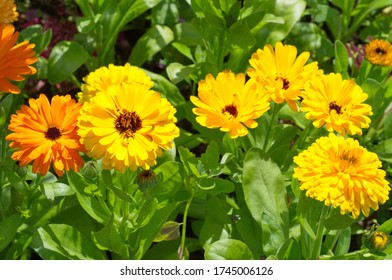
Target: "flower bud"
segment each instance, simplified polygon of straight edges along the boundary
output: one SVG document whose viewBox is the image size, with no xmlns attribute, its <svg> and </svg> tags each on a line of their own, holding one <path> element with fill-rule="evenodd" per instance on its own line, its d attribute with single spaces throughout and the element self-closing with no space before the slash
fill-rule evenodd
<svg viewBox="0 0 392 280">
<path fill-rule="evenodd" d="M 152 193 L 154 189 L 158 186 L 161 180 L 161 176 L 157 176 L 154 171 L 150 170 L 143 170 L 143 171 L 139 173 L 136 180 L 140 190 L 145 194 L 148 195 Z"/>
<path fill-rule="evenodd" d="M 81 172 L 83 176 L 89 179 L 93 179 L 92 180 L 96 178 L 98 174 L 97 165 L 97 163 L 92 161 L 88 161 L 84 166 Z"/>
<path fill-rule="evenodd" d="M 385 232 L 379 231 L 374 231 L 374 232 L 370 234 L 368 238 L 368 242 L 369 248 L 375 251 L 380 252 L 381 252 L 386 249 L 389 244 L 389 237 Z"/>
</svg>

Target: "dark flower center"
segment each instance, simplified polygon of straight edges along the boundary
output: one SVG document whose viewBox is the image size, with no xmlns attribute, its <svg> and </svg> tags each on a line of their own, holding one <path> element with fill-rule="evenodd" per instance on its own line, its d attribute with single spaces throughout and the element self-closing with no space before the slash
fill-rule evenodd
<svg viewBox="0 0 392 280">
<path fill-rule="evenodd" d="M 61 134 L 60 130 L 56 127 L 50 127 L 47 131 L 46 130 L 45 137 L 50 140 L 56 140 L 61 137 L 62 134 Z"/>
<path fill-rule="evenodd" d="M 222 111 L 223 114 L 227 113 L 236 118 L 238 115 L 238 111 L 236 106 L 234 105 L 227 105 Z"/>
<path fill-rule="evenodd" d="M 387 52 L 383 49 L 378 47 L 379 48 L 376 48 L 375 52 L 379 55 L 385 55 L 386 53 Z"/>
<path fill-rule="evenodd" d="M 136 112 L 131 112 L 124 110 L 117 118 L 115 122 L 115 126 L 117 130 L 121 133 L 125 133 L 127 137 L 133 137 L 135 132 L 140 129 L 142 128 L 142 121 Z"/>
<path fill-rule="evenodd" d="M 290 81 L 287 79 L 283 77 L 278 77 L 274 80 L 276 80 L 280 79 L 282 82 L 282 89 L 287 90 L 290 86 Z"/>
<path fill-rule="evenodd" d="M 348 152 L 344 152 L 340 157 L 341 160 L 347 161 L 352 164 L 355 164 L 357 162 L 358 158 L 356 156 L 348 154 L 350 153 Z"/>
<path fill-rule="evenodd" d="M 335 110 L 337 114 L 340 114 L 341 112 L 342 107 L 338 105 L 337 105 L 335 101 L 334 101 L 330 103 L 329 106 L 329 107 L 330 112 L 331 110 Z"/>
</svg>

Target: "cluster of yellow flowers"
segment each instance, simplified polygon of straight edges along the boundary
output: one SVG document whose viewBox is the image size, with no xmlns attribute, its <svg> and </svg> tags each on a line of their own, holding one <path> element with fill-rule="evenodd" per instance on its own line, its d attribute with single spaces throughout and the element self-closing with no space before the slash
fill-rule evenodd
<svg viewBox="0 0 392 280">
<path fill-rule="evenodd" d="M 325 74 L 318 67 L 317 62 L 306 64 L 311 54 L 304 52 L 298 56 L 296 47 L 279 42 L 274 46 L 268 45 L 256 51 L 249 60 L 251 66 L 247 72 L 249 79 L 243 73 L 235 74 L 228 70 L 220 72 L 215 79 L 210 73 L 198 85 L 198 97 L 192 95 L 190 100 L 196 106 L 193 111 L 199 124 L 211 128 L 219 128 L 233 138 L 245 136 L 250 128 L 255 128 L 258 124 L 255 120 L 269 110 L 271 101 L 280 104 L 286 101 L 289 107 L 297 112 L 302 111 L 316 128 L 324 126 L 331 134 L 318 140 L 294 159 L 296 165 L 293 176 L 301 182 L 301 188 L 309 196 L 334 207 L 340 207 L 341 213 L 351 212 L 355 218 L 361 213 L 368 215 L 371 208 L 378 209 L 378 203 L 384 203 L 388 198 L 390 188 L 377 155 L 360 146 L 358 141 L 344 137 L 348 135 L 362 135 L 362 129 L 369 127 L 372 108 L 364 102 L 368 95 L 352 80 L 343 80 L 340 74 Z M 29 99 L 29 106 L 24 105 L 12 117 L 8 128 L 12 132 L 6 137 L 14 151 L 11 157 L 23 167 L 33 162 L 32 171 L 45 176 L 52 164 L 57 175 L 62 176 L 64 170 L 79 170 L 84 162 L 80 153 L 84 153 L 97 160 L 102 160 L 103 168 L 124 171 L 128 168 L 135 170 L 139 168 L 147 169 L 156 164 L 157 157 L 174 146 L 174 138 L 179 137 L 179 129 L 176 125 L 175 109 L 168 100 L 152 89 L 154 83 L 143 70 L 127 63 L 123 66 L 110 65 L 100 68 L 86 76 L 78 96 L 80 103 L 73 100 L 70 95 L 53 97 L 51 103 L 43 93 L 36 99 Z M 14 11 L 0 23 L 0 92 L 19 93 L 19 88 L 10 82 L 24 80 L 23 75 L 36 74 L 36 69 L 30 65 L 37 61 L 33 45 L 26 41 L 15 45 L 19 33 L 9 23 L 17 18 L 14 1 L 0 0 L 0 11 Z M 369 47 L 369 51 L 379 53 L 385 47 L 378 44 L 376 49 Z M 388 60 L 383 58 L 379 64 L 388 64 Z"/>
<path fill-rule="evenodd" d="M 246 127 L 253 128 L 257 126 L 256 119 L 269 109 L 270 100 L 279 104 L 285 101 L 292 110 L 305 112 L 305 118 L 313 121 L 313 125 L 318 128 L 324 126 L 330 133 L 328 137 L 322 137 L 307 149 L 294 158 L 295 166 L 293 176 L 301 182 L 300 190 L 306 190 L 306 195 L 324 202 L 327 206 L 339 207 L 342 214 L 349 212 L 356 218 L 362 213 L 367 216 L 371 208 L 378 210 L 378 203 L 384 203 L 388 198 L 390 187 L 385 178 L 386 174 L 376 154 L 368 151 L 359 145 L 358 141 L 348 138 L 347 135 L 362 135 L 362 128 L 369 128 L 372 107 L 364 103 L 368 96 L 353 80 L 344 80 L 340 74 L 325 74 L 319 69 L 316 62 L 305 64 L 309 58 L 309 52 L 302 53 L 297 57 L 296 47 L 277 42 L 275 47 L 268 45 L 254 53 L 249 61 L 251 67 L 247 72 L 250 78 L 246 82 L 243 74 L 236 75 L 229 71 L 220 72 L 215 80 L 212 75 L 207 75 L 206 79 L 199 82 L 198 93 L 199 97 L 191 97 L 191 101 L 197 106 L 193 111 L 197 116 L 196 120 L 202 125 L 211 128 L 218 128 L 228 133 L 233 138 L 246 135 L 248 131 Z"/>
</svg>

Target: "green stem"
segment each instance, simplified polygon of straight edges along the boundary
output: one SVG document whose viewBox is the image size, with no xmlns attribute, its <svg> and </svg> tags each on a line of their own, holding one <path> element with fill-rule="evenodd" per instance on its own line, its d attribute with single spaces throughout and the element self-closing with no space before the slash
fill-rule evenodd
<svg viewBox="0 0 392 280">
<path fill-rule="evenodd" d="M 181 241 L 181 248 L 179 256 L 179 259 L 184 259 L 185 247 L 186 232 L 187 222 L 187 217 L 190 206 L 193 199 L 193 193 L 192 191 L 192 195 L 188 201 L 185 207 L 183 218 L 182 232 Z"/>
<path fill-rule="evenodd" d="M 277 104 L 273 103 L 271 104 L 272 110 L 272 112 L 270 120 L 266 134 L 265 140 L 263 148 L 264 151 L 266 151 L 268 144 L 269 137 L 270 133 L 275 121 L 277 116 L 277 112 L 278 112 L 280 107 Z"/>
<path fill-rule="evenodd" d="M 313 253 L 312 251 L 311 259 L 318 259 L 320 255 L 323 238 L 324 230 L 324 222 L 327 216 L 329 208 L 325 205 L 324 205 L 321 213 L 319 223 L 317 229 L 316 238 L 314 244 Z"/>
</svg>

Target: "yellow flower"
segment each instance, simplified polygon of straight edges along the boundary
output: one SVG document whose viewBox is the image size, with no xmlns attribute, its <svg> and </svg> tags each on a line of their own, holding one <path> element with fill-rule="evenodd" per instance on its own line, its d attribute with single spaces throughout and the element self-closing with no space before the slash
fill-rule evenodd
<svg viewBox="0 0 392 280">
<path fill-rule="evenodd" d="M 15 44 L 18 38 L 19 34 L 12 25 L 6 25 L 3 29 L 0 25 L 0 91 L 12 93 L 20 93 L 20 89 L 9 81 L 21 81 L 25 79 L 21 75 L 31 75 L 36 73 L 36 69 L 30 65 L 36 62 L 37 58 L 33 49 L 35 45 L 25 41 L 16 45 Z"/>
<path fill-rule="evenodd" d="M 107 67 L 101 67 L 83 78 L 84 83 L 81 87 L 81 91 L 78 95 L 79 101 L 83 103 L 84 102 L 90 101 L 91 98 L 95 96 L 97 92 L 101 91 L 105 91 L 108 87 L 112 85 L 116 85 L 124 83 L 126 84 L 130 84 L 135 82 L 147 85 L 149 89 L 153 87 L 153 81 L 146 74 L 143 70 L 135 66 L 131 66 L 128 62 L 123 66 L 116 66 L 111 64 Z"/>
<path fill-rule="evenodd" d="M 255 79 L 263 85 L 265 89 L 269 92 L 273 101 L 280 104 L 286 100 L 291 109 L 295 111 L 300 111 L 297 102 L 300 98 L 305 83 L 314 76 L 323 73 L 318 68 L 317 62 L 313 62 L 309 64 L 305 65 L 310 56 L 309 52 L 303 52 L 297 58 L 297 50 L 295 46 L 289 45 L 284 45 L 280 42 L 277 42 L 274 49 L 271 45 L 266 45 L 263 50 L 259 49 L 254 53 L 253 53 L 249 62 L 253 68 L 249 68 L 247 72 L 250 77 Z"/>
<path fill-rule="evenodd" d="M 312 80 L 306 87 L 302 95 L 303 99 L 302 104 L 301 111 L 306 112 L 306 118 L 312 120 L 315 127 L 319 128 L 325 124 L 327 130 L 331 132 L 335 131 L 343 136 L 347 133 L 353 135 L 355 134 L 362 135 L 362 128 L 368 128 L 370 123 L 368 116 L 372 115 L 372 107 L 363 103 L 368 97 L 356 83 L 352 80 L 343 80 L 340 74 L 331 73 L 327 75 L 322 75 Z"/>
<path fill-rule="evenodd" d="M 350 138 L 345 140 L 343 136 L 337 136 L 331 133 L 329 136 L 321 137 L 307 149 L 294 158 L 294 162 L 297 166 L 294 169 L 294 177 L 300 181 L 300 189 L 306 191 L 306 195 L 319 201 L 324 201 L 326 206 L 340 207 L 341 215 L 350 212 L 355 219 L 362 213 L 368 217 L 371 208 L 377 210 L 380 203 L 385 203 L 388 199 L 390 189 L 388 181 L 385 180 L 386 172 L 381 169 L 381 163 L 376 154 L 368 151 L 359 145 L 358 141 Z"/>
<path fill-rule="evenodd" d="M 84 103 L 78 122 L 79 128 L 78 132 L 81 137 L 81 141 L 85 146 L 89 155 L 95 159 L 103 159 L 103 168 L 108 169 L 114 168 L 124 172 L 128 166 L 134 171 L 139 167 L 147 169 L 156 164 L 156 158 L 161 154 L 163 149 L 169 149 L 173 147 L 173 139 L 179 136 L 179 130 L 175 124 L 176 119 L 174 115 L 176 110 L 165 98 L 161 98 L 159 93 L 151 90 L 145 83 L 124 84 L 110 86 L 104 91 L 98 92 L 90 101 Z"/>
<path fill-rule="evenodd" d="M 369 247 L 373 250 L 380 252 L 386 249 L 389 244 L 389 237 L 385 232 L 379 231 L 375 231 L 371 233 L 368 238 L 369 243 Z"/>
<path fill-rule="evenodd" d="M 67 171 L 71 169 L 78 171 L 84 162 L 77 151 L 84 151 L 84 147 L 80 144 L 77 132 L 77 118 L 82 105 L 71 98 L 70 95 L 62 96 L 57 95 L 53 97 L 51 103 L 44 94 L 40 94 L 39 99 L 29 99 L 29 106 L 23 105 L 11 118 L 9 129 L 14 132 L 6 136 L 6 140 L 12 141 L 9 147 L 18 149 L 12 154 L 12 159 L 17 160 L 21 166 L 25 166 L 34 160 L 32 168 L 33 172 L 45 175 L 48 171 L 52 162 L 55 171 L 58 176 L 62 176 L 65 169 Z"/>
<path fill-rule="evenodd" d="M 230 71 L 225 71 L 218 74 L 216 81 L 211 74 L 207 75 L 205 79 L 200 81 L 198 87 L 198 97 L 191 96 L 190 101 L 198 107 L 192 110 L 197 115 L 196 120 L 203 126 L 210 128 L 220 128 L 221 131 L 228 132 L 231 138 L 235 138 L 246 135 L 248 131 L 246 127 L 251 128 L 257 127 L 256 119 L 269 109 L 269 97 L 258 85 L 255 81 L 251 80 L 245 83 L 245 75 L 241 73 L 237 75 Z"/>
<path fill-rule="evenodd" d="M 19 15 L 16 9 L 15 1 L 13 0 L 0 0 L 0 26 L 4 28 L 6 25 L 12 23 L 17 20 Z"/>
<path fill-rule="evenodd" d="M 367 60 L 369 60 L 372 64 L 384 66 L 392 66 L 392 45 L 388 42 L 383 40 L 377 39 L 375 39 L 365 46 L 365 52 Z"/>
</svg>

